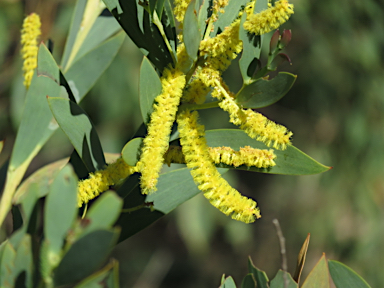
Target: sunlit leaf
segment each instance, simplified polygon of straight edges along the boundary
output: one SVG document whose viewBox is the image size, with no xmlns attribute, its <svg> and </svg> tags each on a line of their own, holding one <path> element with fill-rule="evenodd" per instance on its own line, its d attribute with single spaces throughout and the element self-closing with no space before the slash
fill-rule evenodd
<svg viewBox="0 0 384 288">
<path fill-rule="evenodd" d="M 122 151 L 122 157 L 127 164 L 131 166 L 135 166 L 140 157 L 140 149 L 142 145 L 143 139 L 144 138 L 134 138 L 125 145 Z"/>
<path fill-rule="evenodd" d="M 219 288 L 236 288 L 236 285 L 232 277 L 230 275 L 229 278 L 228 276 L 222 284 L 221 284 Z"/>
<path fill-rule="evenodd" d="M 307 277 L 302 286 L 302 288 L 328 288 L 330 287 L 329 280 L 329 275 L 327 261 L 325 257 L 325 253 L 323 255 Z M 342 287 L 346 287 L 350 288 L 348 286 L 344 286 Z"/>
<path fill-rule="evenodd" d="M 255 267 L 250 257 L 249 256 L 248 263 L 248 272 L 252 274 L 253 274 L 253 278 L 255 279 L 257 286 L 255 287 L 262 288 L 269 288 L 268 283 L 268 278 L 265 272 Z"/>
<path fill-rule="evenodd" d="M 79 102 L 94 85 L 99 78 L 109 66 L 120 48 L 125 38 L 125 34 L 121 32 L 103 42 L 98 46 L 84 54 L 84 55 L 77 59 L 64 74 L 66 79 L 77 102 Z"/>
<path fill-rule="evenodd" d="M 53 98 L 49 97 L 48 101 L 51 111 L 60 127 L 67 136 L 76 150 L 89 172 L 102 169 L 105 167 L 106 163 L 98 135 L 93 125 L 85 111 L 75 103 L 66 99 L 60 98 Z"/>
</svg>

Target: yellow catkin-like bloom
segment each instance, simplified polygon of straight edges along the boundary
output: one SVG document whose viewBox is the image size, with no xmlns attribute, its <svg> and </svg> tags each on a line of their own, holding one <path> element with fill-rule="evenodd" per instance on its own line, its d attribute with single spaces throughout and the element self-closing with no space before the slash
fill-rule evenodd
<svg viewBox="0 0 384 288">
<path fill-rule="evenodd" d="M 148 126 L 148 133 L 143 142 L 143 147 L 141 153 L 140 163 L 141 171 L 141 186 L 143 195 L 156 191 L 156 187 L 159 175 L 163 162 L 163 157 L 168 148 L 169 138 L 171 131 L 172 125 L 175 119 L 185 83 L 185 76 L 180 70 L 171 68 L 165 68 L 161 79 L 162 87 L 162 93 L 155 98 L 154 110 L 151 116 L 150 122 Z"/>
<path fill-rule="evenodd" d="M 272 167 L 276 165 L 274 161 L 276 156 L 272 150 L 263 149 L 259 149 L 253 148 L 249 146 L 241 147 L 240 151 L 236 151 L 229 147 L 224 146 L 222 147 L 209 147 L 209 153 L 211 158 L 215 164 L 220 164 L 220 163 L 237 167 L 243 165 L 245 165 L 249 167 L 266 168 Z M 180 147 L 176 146 L 170 146 L 167 152 L 164 157 L 164 161 L 169 167 L 171 163 L 185 164 L 185 159 Z"/>
<path fill-rule="evenodd" d="M 89 178 L 84 180 L 79 181 L 78 186 L 78 206 L 80 207 L 96 197 L 101 193 L 109 189 L 109 187 L 116 184 L 123 179 L 127 177 L 137 171 L 136 167 L 129 166 L 122 158 L 118 158 L 115 162 L 108 165 L 105 169 L 90 173 Z"/>
<path fill-rule="evenodd" d="M 176 20 L 182 24 L 184 19 L 185 13 L 189 4 L 192 1 L 190 0 L 174 0 L 174 10 L 173 10 Z"/>
<path fill-rule="evenodd" d="M 40 31 L 41 24 L 39 15 L 33 13 L 29 15 L 24 19 L 21 35 L 21 41 L 22 47 L 21 51 L 24 61 L 23 65 L 24 79 L 24 86 L 28 89 L 30 85 L 34 71 L 37 66 L 38 42 L 38 38 L 41 34 L 41 29 Z"/>
<path fill-rule="evenodd" d="M 230 122 L 238 126 L 248 134 L 251 138 L 255 139 L 264 143 L 268 146 L 273 146 L 274 148 L 284 150 L 287 146 L 291 144 L 290 139 L 293 134 L 285 127 L 281 125 L 275 123 L 267 118 L 261 114 L 254 111 L 250 109 L 242 109 L 236 104 L 232 98 L 227 97 L 218 104 L 224 110 L 228 112 L 230 117 Z"/>
<path fill-rule="evenodd" d="M 287 0 L 280 0 L 276 1 L 274 6 L 267 9 L 259 13 L 250 15 L 244 23 L 244 29 L 248 31 L 257 35 L 261 35 L 269 32 L 277 28 L 284 23 L 290 18 L 290 15 L 294 13 L 293 8 L 293 4 L 289 4 Z"/>
<path fill-rule="evenodd" d="M 179 113 L 177 118 L 180 135 L 180 141 L 187 166 L 191 169 L 191 174 L 199 189 L 203 192 L 205 197 L 209 200 L 211 204 L 217 208 L 223 213 L 232 217 L 233 219 L 247 223 L 250 223 L 261 217 L 259 209 L 256 207 L 257 203 L 253 200 L 243 196 L 236 190 L 229 185 L 227 181 L 223 178 L 217 170 L 210 156 L 204 135 L 204 126 L 197 124 L 198 111 L 192 113 L 189 111 L 183 111 Z"/>
</svg>

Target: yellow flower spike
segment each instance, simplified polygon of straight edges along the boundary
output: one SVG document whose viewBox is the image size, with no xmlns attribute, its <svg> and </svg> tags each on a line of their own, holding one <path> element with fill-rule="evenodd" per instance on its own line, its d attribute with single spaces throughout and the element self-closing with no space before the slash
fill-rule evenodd
<svg viewBox="0 0 384 288">
<path fill-rule="evenodd" d="M 185 76 L 180 70 L 171 68 L 172 69 L 165 68 L 161 79 L 162 85 L 162 93 L 155 98 L 154 110 L 151 116 L 150 122 L 148 125 L 148 133 L 143 142 L 143 146 L 140 159 L 140 166 L 141 178 L 140 182 L 143 194 L 147 194 L 156 191 L 156 187 L 159 175 L 164 159 L 163 157 L 168 148 L 169 136 L 171 132 L 172 125 L 175 119 L 185 83 Z"/>
<path fill-rule="evenodd" d="M 203 192 L 205 197 L 209 200 L 211 204 L 217 208 L 223 213 L 231 217 L 236 220 L 248 223 L 254 222 L 256 219 L 261 217 L 259 209 L 256 207 L 257 203 L 253 200 L 243 196 L 236 190 L 229 185 L 227 181 L 223 178 L 217 170 L 210 156 L 204 135 L 204 126 L 197 124 L 198 111 L 192 113 L 189 111 L 183 111 L 178 114 L 177 120 L 180 134 L 180 141 L 187 166 L 191 169 L 191 174 L 199 189 Z"/>
<path fill-rule="evenodd" d="M 230 122 L 238 126 L 248 134 L 252 138 L 262 142 L 268 146 L 272 146 L 277 149 L 284 150 L 291 144 L 290 138 L 294 134 L 285 127 L 270 120 L 261 114 L 250 109 L 241 109 L 234 100 L 227 87 L 222 85 L 223 84 L 216 80 L 215 92 L 220 93 L 223 99 L 219 104 L 220 108 L 229 113 L 230 118 Z"/>
<path fill-rule="evenodd" d="M 276 156 L 272 150 L 263 149 L 263 150 L 250 147 L 250 146 L 241 147 L 240 151 L 236 151 L 229 147 L 222 146 L 224 147 L 209 147 L 208 151 L 212 160 L 216 164 L 220 164 L 220 163 L 237 167 L 243 165 L 245 165 L 249 167 L 266 168 L 272 167 L 276 165 L 274 161 Z M 184 156 L 182 152 L 181 147 L 175 146 L 170 146 L 168 150 L 164 156 L 164 161 L 169 167 L 171 163 L 185 164 L 186 162 Z"/>
<path fill-rule="evenodd" d="M 23 65 L 24 77 L 24 86 L 28 89 L 30 85 L 34 71 L 37 66 L 38 42 L 38 38 L 41 34 L 40 28 L 41 24 L 39 15 L 33 13 L 29 15 L 24 19 L 21 35 L 21 41 L 22 47 L 21 51 L 24 61 Z"/>
<path fill-rule="evenodd" d="M 137 170 L 136 167 L 128 166 L 122 158 L 118 158 L 115 162 L 108 165 L 105 169 L 90 173 L 89 178 L 84 180 L 79 181 L 78 186 L 78 206 L 80 207 L 96 197 L 103 192 L 109 189 L 109 187 L 116 184 L 123 179 L 138 171 Z"/>
<path fill-rule="evenodd" d="M 277 28 L 284 23 L 290 18 L 290 15 L 294 13 L 293 8 L 293 4 L 289 4 L 287 0 L 280 0 L 275 2 L 275 5 L 270 7 L 262 12 L 255 14 L 249 15 L 244 23 L 244 29 L 248 31 L 257 35 L 261 35 L 269 32 Z"/>
</svg>

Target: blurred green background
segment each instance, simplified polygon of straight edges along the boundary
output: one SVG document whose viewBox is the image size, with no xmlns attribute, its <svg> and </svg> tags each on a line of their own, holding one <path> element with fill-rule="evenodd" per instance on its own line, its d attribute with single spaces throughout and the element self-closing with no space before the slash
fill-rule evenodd
<svg viewBox="0 0 384 288">
<path fill-rule="evenodd" d="M 285 125 L 294 132 L 293 144 L 325 165 L 334 166 L 332 170 L 320 175 L 295 177 L 257 174 L 243 171 L 227 173 L 224 177 L 244 194 L 255 198 L 260 206 L 263 217 L 255 223 L 248 225 L 231 220 L 215 209 L 200 195 L 189 201 L 147 229 L 118 245 L 113 254 L 120 262 L 122 287 L 148 288 L 161 287 L 218 287 L 222 272 L 234 276 L 238 283 L 246 273 L 247 255 L 251 256 L 256 266 L 265 270 L 271 279 L 281 266 L 279 243 L 271 220 L 279 219 L 286 240 L 289 271 L 293 273 L 297 254 L 307 234 L 312 234 L 304 277 L 325 251 L 328 258 L 341 261 L 362 275 L 372 287 L 384 287 L 384 152 L 384 1 L 326 0 L 322 1 L 292 0 L 296 12 L 283 28 L 292 29 L 293 38 L 286 51 L 294 64 L 281 66 L 280 70 L 298 74 L 298 79 L 292 89 L 278 104 L 259 110 L 270 118 Z M 1 165 L 10 154 L 23 107 L 25 91 L 22 85 L 21 63 L 19 39 L 23 18 L 32 11 L 42 16 L 43 42 L 50 38 L 54 43 L 54 56 L 59 63 L 75 2 L 71 0 L 20 1 L 16 0 L 0 0 L 0 139 L 6 139 L 5 150 L 0 157 Z M 128 37 L 117 57 L 86 98 L 82 105 L 96 125 L 105 152 L 119 152 L 142 122 L 138 107 L 138 76 L 142 55 Z M 72 147 L 61 131 L 57 131 L 31 165 L 28 174 L 48 163 L 70 155 Z M 201 112 L 205 128 L 228 127 L 228 116 L 220 110 Z M 237 62 L 224 75 L 234 92 L 241 85 Z"/>
</svg>

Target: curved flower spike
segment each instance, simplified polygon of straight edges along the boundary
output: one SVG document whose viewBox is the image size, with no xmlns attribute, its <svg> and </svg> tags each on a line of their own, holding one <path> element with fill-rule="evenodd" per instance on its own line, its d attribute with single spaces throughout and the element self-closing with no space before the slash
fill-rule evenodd
<svg viewBox="0 0 384 288">
<path fill-rule="evenodd" d="M 191 170 L 192 177 L 200 190 L 203 191 L 205 197 L 209 200 L 211 204 L 217 208 L 223 213 L 232 217 L 233 219 L 247 223 L 250 223 L 261 217 L 259 209 L 256 207 L 257 203 L 253 200 L 243 196 L 236 190 L 229 185 L 227 181 L 223 178 L 217 170 L 210 156 L 204 135 L 204 127 L 197 123 L 198 112 L 183 111 L 179 113 L 177 119 L 179 127 L 180 137 L 180 141 L 187 165 Z"/>
</svg>

